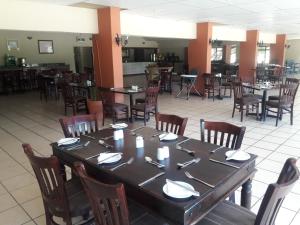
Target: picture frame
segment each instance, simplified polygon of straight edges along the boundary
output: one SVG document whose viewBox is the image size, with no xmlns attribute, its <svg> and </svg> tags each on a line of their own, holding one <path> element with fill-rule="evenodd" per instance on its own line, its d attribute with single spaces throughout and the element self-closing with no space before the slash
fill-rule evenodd
<svg viewBox="0 0 300 225">
<path fill-rule="evenodd" d="M 7 47 L 9 51 L 12 50 L 18 50 L 19 49 L 18 40 L 7 40 Z"/>
<path fill-rule="evenodd" d="M 38 44 L 39 54 L 54 54 L 53 41 L 54 40 L 38 40 Z"/>
</svg>

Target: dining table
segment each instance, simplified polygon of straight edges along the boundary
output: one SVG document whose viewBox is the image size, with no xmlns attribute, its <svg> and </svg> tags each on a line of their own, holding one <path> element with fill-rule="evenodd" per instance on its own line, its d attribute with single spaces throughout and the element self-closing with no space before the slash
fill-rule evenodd
<svg viewBox="0 0 300 225">
<path fill-rule="evenodd" d="M 241 205 L 249 209 L 251 205 L 251 183 L 256 171 L 255 166 L 255 162 L 256 156 L 251 154 L 247 160 L 243 161 L 226 161 L 225 153 L 231 149 L 189 138 L 183 136 L 179 136 L 174 140 L 165 141 L 159 134 L 165 133 L 150 127 L 142 126 L 138 124 L 129 124 L 127 128 L 123 129 L 124 134 L 124 138 L 116 141 L 112 138 L 114 131 L 111 127 L 105 127 L 94 133 L 79 136 L 81 143 L 90 143 L 79 148 L 59 147 L 57 143 L 52 143 L 53 154 L 58 158 L 62 165 L 72 166 L 74 162 L 79 161 L 84 163 L 89 175 L 102 182 L 111 184 L 120 182 L 124 184 L 126 195 L 129 199 L 134 201 L 146 208 L 149 214 L 155 215 L 164 220 L 166 224 L 181 225 L 187 225 L 196 224 L 215 207 L 241 186 Z M 189 184 L 201 195 L 197 196 L 191 196 L 181 199 L 170 197 L 165 189 L 166 179 L 173 181 L 181 181 Z M 120 160 L 112 164 L 98 164 L 98 158 L 99 154 L 107 152 L 118 153 L 122 156 Z M 157 149 L 166 145 L 169 149 L 169 158 L 159 161 L 157 159 Z M 136 148 L 136 136 L 142 136 L 144 140 L 144 147 L 140 148 Z M 145 156 L 152 158 L 153 162 L 162 164 L 164 167 L 158 167 L 145 160 Z M 178 163 L 183 163 L 197 158 L 195 162 L 183 168 L 178 165 Z M 188 178 L 185 172 L 188 172 L 197 179 Z M 111 169 L 121 164 L 124 163 L 116 169 Z M 187 150 L 193 151 L 193 154 L 189 154 Z M 125 163 L 131 160 L 130 164 Z"/>
</svg>

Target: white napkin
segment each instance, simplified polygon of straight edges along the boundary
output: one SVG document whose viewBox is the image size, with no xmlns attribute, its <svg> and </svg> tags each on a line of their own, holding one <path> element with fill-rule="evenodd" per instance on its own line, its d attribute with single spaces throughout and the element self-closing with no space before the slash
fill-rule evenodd
<svg viewBox="0 0 300 225">
<path fill-rule="evenodd" d="M 117 123 L 115 124 L 111 124 L 112 128 L 125 128 L 129 126 L 125 123 Z"/>
<path fill-rule="evenodd" d="M 67 145 L 76 143 L 79 139 L 80 138 L 63 138 L 61 139 L 57 142 L 58 146 Z"/>
<path fill-rule="evenodd" d="M 162 140 L 174 140 L 178 138 L 178 135 L 175 134 L 170 132 L 171 133 L 167 133 L 166 135 L 166 133 L 159 135 L 159 139 Z"/>
<path fill-rule="evenodd" d="M 104 163 L 110 162 L 111 160 L 113 161 L 115 157 L 120 157 L 121 153 L 100 153 L 100 154 L 97 159 L 99 164 Z"/>
<path fill-rule="evenodd" d="M 175 180 L 171 182 L 170 180 L 166 179 L 167 189 L 168 193 L 174 195 L 183 196 L 187 194 L 188 193 L 195 196 L 200 196 L 200 193 L 196 191 L 192 190 L 193 191 L 189 191 L 190 187 L 185 188 L 182 183 L 177 185 Z"/>
</svg>

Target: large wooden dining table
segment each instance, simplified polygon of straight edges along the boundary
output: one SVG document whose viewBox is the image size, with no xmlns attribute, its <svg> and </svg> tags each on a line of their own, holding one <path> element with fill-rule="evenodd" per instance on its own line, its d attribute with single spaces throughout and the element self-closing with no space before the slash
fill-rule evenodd
<svg viewBox="0 0 300 225">
<path fill-rule="evenodd" d="M 56 142 L 52 144 L 53 154 L 58 157 L 62 164 L 72 166 L 75 161 L 83 161 L 89 174 L 100 181 L 108 183 L 114 183 L 119 182 L 124 183 L 127 197 L 146 207 L 151 213 L 164 219 L 168 224 L 181 225 L 197 224 L 205 215 L 242 185 L 241 198 L 241 205 L 250 208 L 251 202 L 251 181 L 256 171 L 255 166 L 255 162 L 256 156 L 252 154 L 250 159 L 244 162 L 228 161 L 225 160 L 225 152 L 231 149 L 226 148 L 221 148 L 213 153 L 211 151 L 220 147 L 216 145 L 199 141 L 200 140 L 190 139 L 179 145 L 185 148 L 195 151 L 195 156 L 192 156 L 183 151 L 176 149 L 176 144 L 188 138 L 180 135 L 176 141 L 160 141 L 158 136 L 152 137 L 160 131 L 147 127 L 142 127 L 134 132 L 131 130 L 140 126 L 135 124 L 131 125 L 124 130 L 124 139 L 115 141 L 111 138 L 105 139 L 106 143 L 113 146 L 111 150 L 98 143 L 98 140 L 113 135 L 113 128 L 106 128 L 94 133 L 88 135 L 96 139 L 86 136 L 80 136 L 81 143 L 91 142 L 88 146 L 78 149 L 68 150 L 63 147 L 58 147 Z M 166 178 L 177 181 L 183 181 L 189 183 L 200 193 L 200 197 L 191 197 L 186 199 L 180 200 L 169 197 L 163 193 L 163 187 L 166 183 Z M 119 162 L 112 165 L 97 164 L 97 157 L 85 159 L 106 151 L 117 152 L 122 152 L 122 158 Z M 166 167 L 162 169 L 145 162 L 145 156 L 149 156 L 156 161 L 157 148 L 162 146 L 168 146 L 170 150 L 170 157 L 161 162 Z M 181 169 L 178 168 L 177 163 L 190 160 L 196 157 L 202 158 L 199 163 L 193 164 Z M 184 171 L 187 171 L 194 176 L 214 186 L 213 188 L 199 182 L 190 179 L 185 176 Z M 136 148 L 136 134 L 144 136 L 144 148 Z M 125 165 L 113 171 L 109 169 L 121 163 L 128 161 L 132 156 L 134 159 L 133 163 L 129 165 Z M 165 172 L 165 174 L 142 186 L 137 185 L 161 172 Z M 209 161 L 212 158 L 225 164 Z"/>
</svg>

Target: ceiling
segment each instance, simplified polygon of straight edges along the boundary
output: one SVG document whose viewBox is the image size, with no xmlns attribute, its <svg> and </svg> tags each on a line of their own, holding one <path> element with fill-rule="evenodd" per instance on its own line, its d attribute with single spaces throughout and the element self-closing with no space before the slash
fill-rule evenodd
<svg viewBox="0 0 300 225">
<path fill-rule="evenodd" d="M 128 10 L 128 13 L 155 18 L 166 18 L 180 21 L 199 22 L 205 22 L 209 21 L 241 28 L 246 29 L 257 29 L 265 32 L 284 33 L 288 34 L 289 37 L 300 36 L 300 0 L 80 0 L 26 0 L 28 1 L 45 2 L 53 4 L 66 5 L 73 5 L 81 2 L 107 6 L 116 6 Z"/>
</svg>

